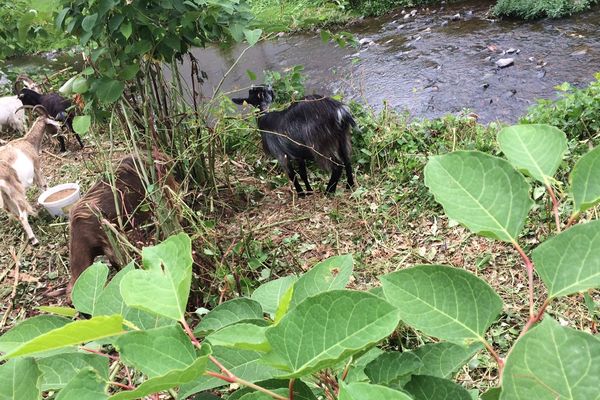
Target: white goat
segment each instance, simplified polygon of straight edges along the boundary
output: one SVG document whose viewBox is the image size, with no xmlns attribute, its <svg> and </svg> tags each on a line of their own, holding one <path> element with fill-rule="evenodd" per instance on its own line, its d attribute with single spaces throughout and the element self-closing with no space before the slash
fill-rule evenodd
<svg viewBox="0 0 600 400">
<path fill-rule="evenodd" d="M 24 111 L 18 109 L 24 105 L 16 95 L 14 96 L 8 96 L 0 97 L 0 132 L 8 130 L 16 131 L 20 133 L 25 131 L 25 127 L 24 121 L 25 115 Z M 21 89 L 17 84 L 22 83 L 27 88 L 39 92 L 39 88 L 38 85 L 25 75 L 19 75 L 16 79 L 14 85 L 14 90 L 17 95 Z"/>
<path fill-rule="evenodd" d="M 45 190 L 47 186 L 40 168 L 40 155 L 42 140 L 48 127 L 54 131 L 60 127 L 59 123 L 50 118 L 42 106 L 36 106 L 33 111 L 41 111 L 41 116 L 37 118 L 28 132 L 21 138 L 13 140 L 0 148 L 0 208 L 4 208 L 15 216 L 21 223 L 32 245 L 36 245 L 38 242 L 28 222 L 28 214 L 32 214 L 33 210 L 26 198 L 26 189 L 33 183 Z"/>
</svg>

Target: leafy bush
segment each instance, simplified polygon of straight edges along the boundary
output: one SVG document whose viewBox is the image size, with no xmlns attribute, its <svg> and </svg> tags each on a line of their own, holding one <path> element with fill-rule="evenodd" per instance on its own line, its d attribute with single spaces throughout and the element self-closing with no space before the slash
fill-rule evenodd
<svg viewBox="0 0 600 400">
<path fill-rule="evenodd" d="M 576 88 L 566 82 L 557 87 L 560 94 L 558 100 L 538 100 L 537 104 L 531 107 L 528 111 L 527 115 L 522 119 L 521 123 L 543 123 L 553 125 L 565 131 L 570 138 L 590 138 L 600 133 L 600 72 L 595 75 L 596 80 L 591 83 L 588 87 L 581 89 Z"/>
<path fill-rule="evenodd" d="M 557 18 L 574 14 L 590 8 L 593 4 L 597 3 L 597 0 L 499 0 L 492 10 L 495 15 L 515 16 L 526 19 L 540 18 L 544 17 Z"/>
<path fill-rule="evenodd" d="M 265 71 L 265 84 L 271 85 L 276 95 L 275 100 L 277 104 L 284 105 L 289 105 L 289 103 L 304 96 L 305 91 L 304 86 L 304 77 L 302 73 L 305 67 L 297 65 L 282 73 L 277 71 Z"/>
<path fill-rule="evenodd" d="M 192 277 L 191 239 L 183 233 L 142 251 L 142 269 L 129 265 L 108 281 L 108 267 L 97 262 L 82 274 L 72 290 L 73 308 L 44 308 L 55 315 L 39 315 L 22 322 L 0 337 L 0 351 L 7 362 L 0 367 L 0 392 L 9 398 L 39 399 L 42 393 L 58 393 L 56 399 L 69 399 L 84 393 L 88 399 L 133 399 L 167 391 L 181 399 L 200 392 L 220 390 L 221 398 L 234 399 L 369 399 L 472 399 L 471 395 L 451 378 L 474 354 L 484 348 L 496 359 L 502 387 L 490 390 L 483 398 L 587 399 L 597 396 L 597 380 L 600 375 L 600 342 L 591 334 L 563 326 L 544 313 L 555 300 L 600 287 L 600 220 L 572 226 L 577 215 L 600 203 L 600 149 L 592 150 L 575 165 L 570 178 L 574 212 L 566 227 L 561 222 L 557 202 L 555 208 L 557 235 L 538 245 L 529 257 L 518 241 L 533 204 L 530 184 L 521 172 L 544 185 L 555 202 L 554 177 L 568 146 L 564 132 L 546 125 L 523 125 L 502 129 L 497 138 L 506 160 L 477 151 L 458 151 L 431 157 L 425 169 L 425 183 L 448 215 L 475 233 L 511 244 L 521 256 L 529 277 L 529 318 L 518 340 L 504 358 L 489 341 L 487 331 L 503 311 L 503 301 L 484 280 L 467 271 L 444 265 L 419 265 L 401 269 L 381 277 L 382 289 L 364 292 L 345 289 L 354 270 L 351 255 L 336 256 L 319 263 L 303 275 L 283 277 L 259 286 L 250 297 L 240 297 L 220 304 L 202 317 L 192 330 L 186 310 Z M 375 347 L 395 332 L 400 321 L 437 340 L 403 352 Z M 536 272 L 546 290 L 546 298 L 536 311 L 533 285 Z M 90 319 L 72 319 L 79 313 L 89 314 Z"/>
<path fill-rule="evenodd" d="M 55 50 L 75 44 L 73 40 L 67 39 L 57 31 L 53 23 L 53 14 L 59 6 L 59 0 L 14 0 L 0 3 L 0 59 L 25 52 L 32 52 L 51 49 Z"/>
</svg>

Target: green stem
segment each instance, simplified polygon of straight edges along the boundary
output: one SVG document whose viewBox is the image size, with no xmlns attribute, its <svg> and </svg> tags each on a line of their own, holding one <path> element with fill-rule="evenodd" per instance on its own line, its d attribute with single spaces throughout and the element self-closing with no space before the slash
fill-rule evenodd
<svg viewBox="0 0 600 400">
<path fill-rule="evenodd" d="M 236 376 L 231 376 L 231 377 L 224 375 L 211 371 L 205 371 L 205 375 L 206 375 L 220 379 L 230 383 L 237 383 L 241 385 L 246 386 L 266 394 L 270 396 L 275 399 L 282 400 L 289 400 L 289 399 L 260 386 L 242 379 Z"/>
</svg>

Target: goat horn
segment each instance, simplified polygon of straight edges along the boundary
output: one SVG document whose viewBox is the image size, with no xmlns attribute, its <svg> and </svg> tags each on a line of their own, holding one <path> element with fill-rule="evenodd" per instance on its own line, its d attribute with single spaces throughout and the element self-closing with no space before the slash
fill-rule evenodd
<svg viewBox="0 0 600 400">
<path fill-rule="evenodd" d="M 42 105 L 39 104 L 33 107 L 33 112 L 37 112 L 38 114 L 47 118 L 52 118 L 46 108 Z M 40 112 L 41 110 L 41 114 Z"/>
</svg>

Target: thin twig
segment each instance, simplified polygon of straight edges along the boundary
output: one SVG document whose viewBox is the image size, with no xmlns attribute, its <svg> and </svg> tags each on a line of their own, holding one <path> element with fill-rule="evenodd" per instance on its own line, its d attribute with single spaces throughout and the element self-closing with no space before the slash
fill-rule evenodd
<svg viewBox="0 0 600 400">
<path fill-rule="evenodd" d="M 287 398 L 255 384 L 242 379 L 236 376 L 231 377 L 224 375 L 211 371 L 205 371 L 206 375 L 220 379 L 230 383 L 237 383 L 241 385 L 249 387 L 257 391 L 259 391 L 268 395 L 275 399 L 282 400 L 289 400 Z"/>
</svg>

